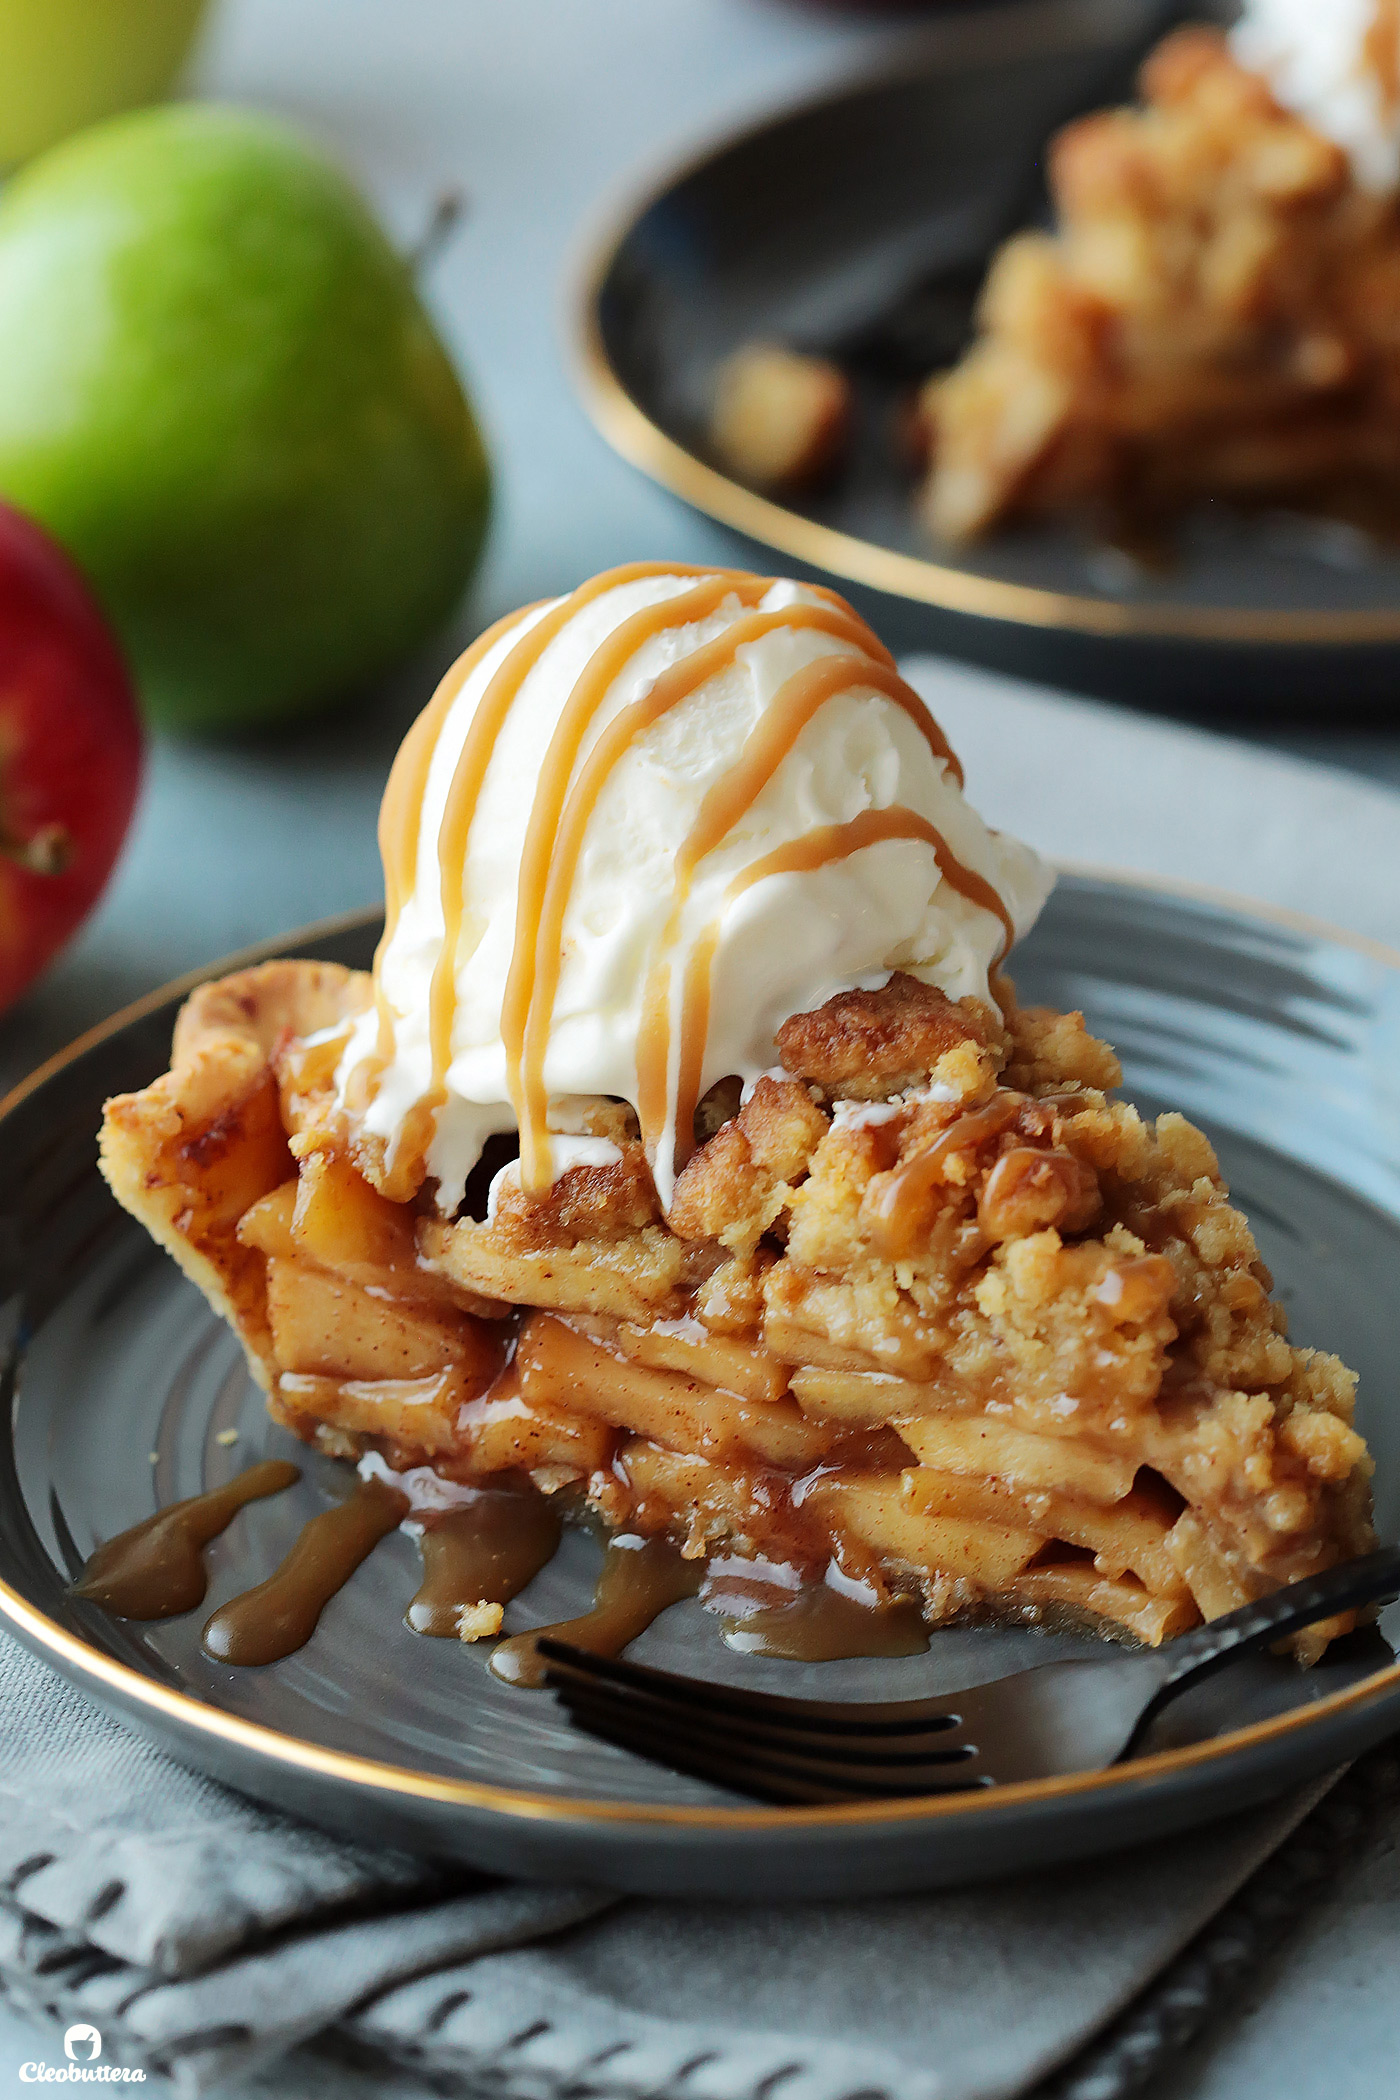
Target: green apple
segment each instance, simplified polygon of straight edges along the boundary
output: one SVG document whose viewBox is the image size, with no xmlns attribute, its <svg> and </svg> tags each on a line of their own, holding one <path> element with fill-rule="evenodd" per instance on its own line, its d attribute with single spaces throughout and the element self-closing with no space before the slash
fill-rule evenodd
<svg viewBox="0 0 1400 2100">
<path fill-rule="evenodd" d="M 85 570 L 124 645 L 148 711 L 158 724 L 197 730 L 253 726 L 306 713 L 380 673 L 435 628 L 460 596 L 484 538 L 490 487 L 484 449 L 459 380 L 418 296 L 409 264 L 395 252 L 346 176 L 292 130 L 259 115 L 215 105 L 185 103 L 111 119 L 32 162 L 0 192 L 0 495 L 41 522 Z"/>
<path fill-rule="evenodd" d="M 185 59 L 207 0 L 0 0 L 0 166 L 11 166 L 99 118 L 157 99 L 167 90 Z"/>
</svg>

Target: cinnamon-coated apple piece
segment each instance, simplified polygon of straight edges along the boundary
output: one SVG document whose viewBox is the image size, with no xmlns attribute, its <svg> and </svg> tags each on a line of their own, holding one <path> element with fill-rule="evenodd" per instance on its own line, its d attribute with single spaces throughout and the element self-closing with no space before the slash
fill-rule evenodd
<svg viewBox="0 0 1400 2100">
<path fill-rule="evenodd" d="M 793 490 L 820 482 L 839 462 L 849 434 L 852 411 L 852 389 L 844 374 L 829 361 L 797 353 L 775 344 L 747 343 L 726 360 L 717 376 L 710 437 L 721 462 L 739 479 L 760 489 Z"/>
<path fill-rule="evenodd" d="M 298 1260 L 272 1256 L 267 1261 L 267 1309 L 277 1363 L 282 1371 L 359 1380 L 420 1379 L 452 1365 L 484 1386 L 500 1365 L 501 1351 L 498 1331 L 464 1313 L 436 1314 L 428 1308 L 377 1295 L 345 1277 Z"/>
</svg>

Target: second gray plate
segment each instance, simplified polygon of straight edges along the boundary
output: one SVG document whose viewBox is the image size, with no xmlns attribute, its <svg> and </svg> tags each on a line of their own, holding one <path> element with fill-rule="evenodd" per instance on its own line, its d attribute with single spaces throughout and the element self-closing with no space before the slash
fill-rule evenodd
<svg viewBox="0 0 1400 2100">
<path fill-rule="evenodd" d="M 5 1186 L 0 1196 L 0 1612 L 8 1626 L 75 1682 L 188 1763 L 328 1826 L 519 1874 L 585 1879 L 659 1893 L 826 1895 L 931 1886 L 1119 1846 L 1230 1811 L 1331 1766 L 1400 1725 L 1400 1669 L 1382 1632 L 1353 1637 L 1308 1675 L 1273 1659 L 1238 1667 L 1171 1711 L 1145 1756 L 1115 1770 L 950 1799 L 795 1812 L 755 1807 L 573 1733 L 548 1696 L 508 1690 L 488 1674 L 485 1650 L 415 1637 L 401 1622 L 417 1578 L 417 1547 L 391 1535 L 332 1603 L 307 1648 L 273 1667 L 236 1671 L 205 1656 L 198 1639 L 207 1609 L 267 1574 L 308 1516 L 345 1492 L 347 1468 L 304 1450 L 269 1423 L 231 1334 L 113 1201 L 96 1172 L 94 1136 L 104 1095 L 146 1083 L 164 1068 L 180 988 L 170 988 L 77 1045 L 0 1107 Z M 1175 1105 L 1207 1126 L 1278 1279 L 1296 1339 L 1338 1351 L 1361 1373 L 1361 1424 L 1374 1452 L 1381 1535 L 1400 1527 L 1400 1418 L 1395 1407 L 1394 1279 L 1400 1271 L 1400 961 L 1301 923 L 1283 923 L 1152 887 L 1066 876 L 1016 962 L 1022 997 L 1082 1009 L 1123 1054 L 1129 1094 L 1148 1112 Z M 116 1622 L 67 1597 L 66 1584 L 95 1544 L 167 1502 L 221 1482 L 262 1455 L 296 1456 L 305 1468 L 298 1489 L 245 1510 L 212 1549 L 209 1604 L 187 1617 L 149 1626 Z M 922 1658 L 803 1666 L 741 1657 L 724 1648 L 715 1620 L 686 1603 L 670 1609 L 632 1651 L 639 1658 L 749 1685 L 848 1699 L 903 1697 L 980 1682 L 1075 1646 L 1031 1631 L 945 1630 Z M 578 1534 L 508 1611 L 508 1631 L 585 1609 L 599 1548 Z M 368 918 L 290 938 L 279 950 L 369 964 L 378 924 Z"/>
<path fill-rule="evenodd" d="M 1039 209 L 1036 172 L 1047 138 L 1075 114 L 1131 98 L 1136 65 L 1168 20 L 1182 14 L 1229 18 L 1233 0 L 1033 0 L 1033 4 L 961 11 L 914 35 L 885 70 L 721 140 L 623 204 L 586 258 L 575 309 L 576 367 L 585 405 L 613 446 L 663 485 L 757 544 L 879 599 L 861 608 L 897 650 L 929 646 L 1082 691 L 1190 708 L 1375 703 L 1393 711 L 1395 647 L 1400 640 L 1400 555 L 1341 525 L 1281 513 L 1250 517 L 1205 503 L 1185 522 L 1171 567 L 1137 568 L 1069 521 L 1021 525 L 971 547 L 941 547 L 922 528 L 895 432 L 908 387 L 956 358 L 988 260 L 1006 234 Z M 771 497 L 738 484 L 711 455 L 706 433 L 718 365 L 739 344 L 770 339 L 842 358 L 856 383 L 857 411 L 850 461 L 829 486 L 807 496 Z"/>
</svg>

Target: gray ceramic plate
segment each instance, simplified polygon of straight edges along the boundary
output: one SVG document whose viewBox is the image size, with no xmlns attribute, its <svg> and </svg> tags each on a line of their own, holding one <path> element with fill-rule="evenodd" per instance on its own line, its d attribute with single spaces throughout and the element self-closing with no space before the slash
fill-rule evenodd
<svg viewBox="0 0 1400 2100">
<path fill-rule="evenodd" d="M 914 36 L 891 69 L 727 139 L 623 203 L 587 254 L 575 306 L 577 370 L 585 403 L 609 441 L 656 480 L 754 542 L 887 598 L 870 612 L 878 631 L 902 648 L 925 642 L 1075 687 L 1176 704 L 1382 699 L 1393 707 L 1395 646 L 1400 640 L 1400 552 L 1376 550 L 1350 529 L 1281 514 L 1248 520 L 1212 504 L 1186 522 L 1177 565 L 1164 573 L 1134 568 L 1077 528 L 1055 522 L 1013 529 L 971 549 L 940 549 L 921 528 L 893 432 L 900 396 L 915 380 L 956 357 L 987 258 L 1007 232 L 1043 207 L 1036 194 L 1041 143 L 1070 116 L 1130 96 L 1136 63 L 1171 14 L 1229 16 L 1232 0 L 1033 0 L 1033 4 L 962 12 Z M 708 455 L 705 433 L 717 364 L 741 342 L 779 339 L 844 360 L 858 387 L 857 428 L 849 468 L 811 499 L 773 500 L 737 484 Z"/>
<path fill-rule="evenodd" d="M 548 1697 L 498 1686 L 481 1650 L 413 1636 L 400 1621 L 416 1579 L 416 1547 L 395 1533 L 332 1603 L 308 1647 L 274 1667 L 238 1671 L 209 1661 L 198 1644 L 205 1611 L 150 1627 L 116 1622 L 67 1598 L 64 1586 L 94 1545 L 163 1503 L 220 1482 L 264 1454 L 300 1457 L 301 1487 L 243 1512 L 211 1551 L 211 1605 L 266 1575 L 308 1515 L 345 1490 L 346 1468 L 306 1452 L 269 1424 L 231 1336 L 109 1196 L 94 1167 L 94 1136 L 104 1095 L 144 1084 L 165 1067 L 173 1015 L 187 984 L 159 993 L 76 1045 L 0 1106 L 0 1359 L 8 1399 L 0 1432 L 0 1608 L 12 1629 L 90 1693 L 190 1763 L 327 1825 L 521 1874 L 576 1877 L 656 1892 L 828 1894 L 925 1886 L 1101 1850 L 1222 1814 L 1340 1761 L 1400 1725 L 1400 1669 L 1380 1633 L 1354 1637 L 1309 1676 L 1273 1659 L 1238 1668 L 1174 1711 L 1149 1755 L 1114 1771 L 953 1799 L 808 1812 L 756 1808 L 571 1733 Z M 1296 1337 L 1340 1352 L 1362 1373 L 1362 1425 L 1376 1454 L 1379 1521 L 1386 1537 L 1400 1525 L 1400 1424 L 1395 1401 L 1394 1297 L 1400 1265 L 1400 958 L 1306 924 L 1265 919 L 1214 901 L 1087 875 L 1067 875 L 1017 961 L 1022 997 L 1081 1008 L 1123 1051 L 1129 1093 L 1146 1109 L 1180 1105 L 1210 1129 L 1287 1300 Z M 741 1658 L 723 1647 L 715 1620 L 688 1603 L 667 1612 L 632 1652 L 661 1664 L 801 1693 L 884 1699 L 983 1681 L 1076 1645 L 1030 1632 L 945 1631 L 922 1658 L 809 1666 Z M 508 1630 L 583 1610 L 599 1549 L 581 1534 L 509 1609 Z M 378 926 L 367 917 L 293 937 L 278 950 L 368 964 Z"/>
</svg>

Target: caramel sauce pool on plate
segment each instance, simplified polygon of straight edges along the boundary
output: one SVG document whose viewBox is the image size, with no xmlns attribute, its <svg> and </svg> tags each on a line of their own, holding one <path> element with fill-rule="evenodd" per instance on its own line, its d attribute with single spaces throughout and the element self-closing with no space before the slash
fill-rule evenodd
<svg viewBox="0 0 1400 2100">
<path fill-rule="evenodd" d="M 309 1519 L 274 1574 L 215 1610 L 203 1631 L 203 1646 L 214 1659 L 237 1666 L 263 1666 L 296 1652 L 310 1640 L 323 1610 L 378 1544 L 410 1514 L 409 1498 L 381 1479 L 362 1480 L 345 1500 Z M 557 1507 L 522 1479 L 480 1489 L 466 1505 L 422 1519 L 423 1579 L 404 1616 L 413 1632 L 438 1638 L 459 1636 L 464 1608 L 510 1602 L 554 1556 L 563 1529 Z M 265 1461 L 219 1489 L 170 1505 L 96 1549 L 70 1593 L 120 1617 L 146 1621 L 172 1617 L 197 1608 L 208 1588 L 202 1551 L 250 1501 L 280 1492 L 300 1479 L 300 1468 L 287 1461 Z M 909 1602 L 873 1607 L 814 1581 L 791 1593 L 733 1577 L 712 1589 L 705 1603 L 723 1617 L 726 1641 L 746 1653 L 811 1661 L 861 1656 L 899 1656 L 925 1652 L 928 1639 L 917 1607 Z M 626 1535 L 608 1539 L 592 1609 L 579 1617 L 508 1637 L 496 1645 L 489 1664 L 496 1677 L 521 1688 L 540 1688 L 547 1668 L 536 1647 L 542 1634 L 607 1657 L 618 1656 L 672 1604 L 701 1593 L 706 1564 L 685 1558 L 669 1538 Z"/>
<path fill-rule="evenodd" d="M 69 1593 L 118 1616 L 143 1621 L 163 1619 L 195 1609 L 204 1600 L 208 1579 L 201 1550 L 228 1527 L 236 1513 L 249 1502 L 283 1491 L 301 1478 L 300 1467 L 287 1461 L 267 1461 L 250 1468 L 222 1487 L 168 1506 L 96 1548 Z"/>
<path fill-rule="evenodd" d="M 462 1611 L 478 1604 L 506 1605 L 552 1558 L 561 1536 L 561 1520 L 549 1500 L 532 1487 L 482 1488 L 468 1506 L 424 1517 L 420 1544 L 423 1561 L 423 1582 L 405 1612 L 405 1623 L 419 1635 L 458 1637 Z"/>
<path fill-rule="evenodd" d="M 383 1537 L 396 1528 L 409 1511 L 408 1497 L 378 1480 L 360 1481 L 351 1497 L 310 1519 L 277 1570 L 264 1582 L 232 1599 L 213 1614 L 204 1629 L 203 1646 L 217 1660 L 245 1666 L 271 1663 L 296 1651 L 310 1639 L 323 1609 Z"/>
<path fill-rule="evenodd" d="M 684 1560 L 675 1544 L 663 1538 L 640 1539 L 631 1535 L 608 1540 L 592 1609 L 582 1617 L 533 1629 L 500 1642 L 490 1658 L 493 1673 L 510 1684 L 532 1689 L 542 1687 L 546 1666 L 535 1644 L 544 1635 L 607 1657 L 617 1656 L 670 1605 L 698 1592 L 703 1576 L 703 1563 Z"/>
</svg>

